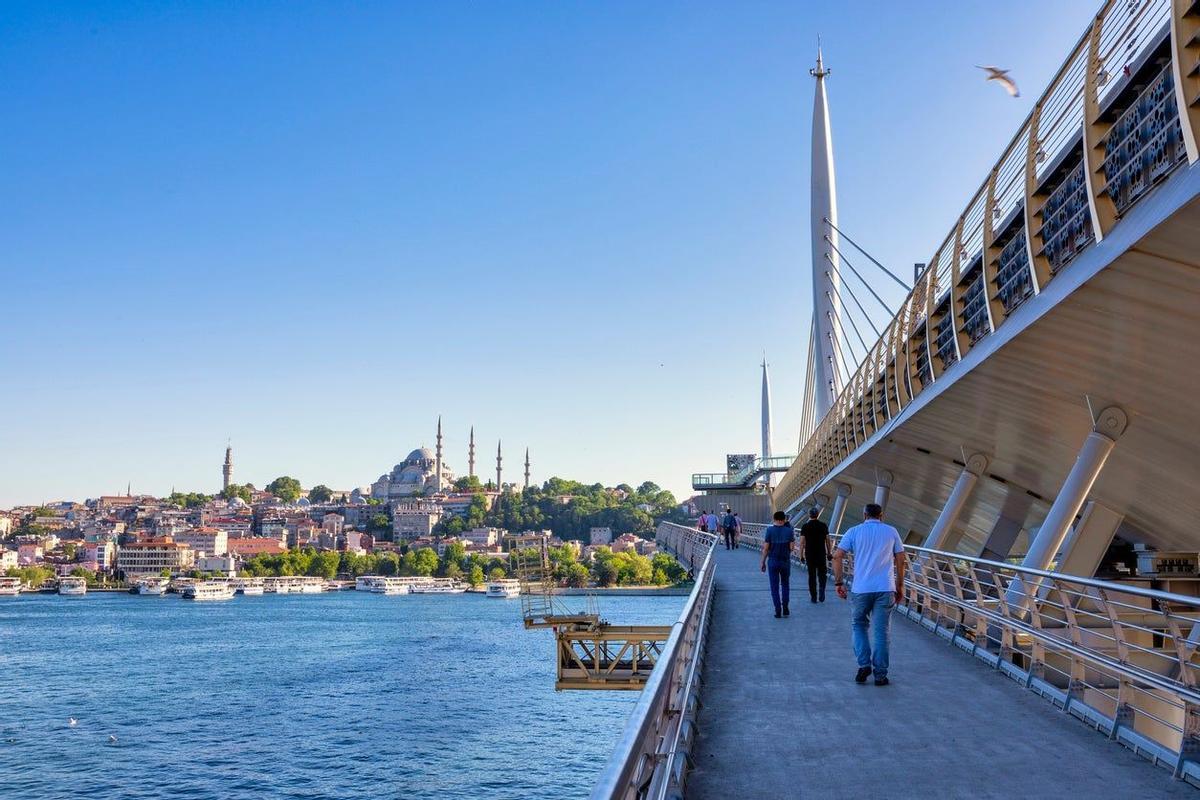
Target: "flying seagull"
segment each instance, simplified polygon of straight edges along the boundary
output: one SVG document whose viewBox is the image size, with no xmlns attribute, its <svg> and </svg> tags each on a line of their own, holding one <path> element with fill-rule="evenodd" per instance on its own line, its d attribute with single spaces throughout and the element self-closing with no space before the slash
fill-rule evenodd
<svg viewBox="0 0 1200 800">
<path fill-rule="evenodd" d="M 995 81 L 1001 85 L 1012 97 L 1019 97 L 1019 91 L 1017 86 L 1013 80 L 1008 77 L 1008 70 L 1003 70 L 993 66 L 985 66 L 975 65 L 980 69 L 988 73 L 987 81 Z"/>
</svg>

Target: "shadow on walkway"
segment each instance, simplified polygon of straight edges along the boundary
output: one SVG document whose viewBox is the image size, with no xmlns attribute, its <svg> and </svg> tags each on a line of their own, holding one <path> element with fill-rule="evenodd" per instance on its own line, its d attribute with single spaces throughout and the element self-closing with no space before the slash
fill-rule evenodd
<svg viewBox="0 0 1200 800">
<path fill-rule="evenodd" d="M 937 798 L 1190 798 L 1200 800 L 1200 792 L 1156 767 L 904 617 L 893 616 L 889 687 L 853 683 L 856 666 L 850 646 L 849 603 L 838 599 L 830 582 L 826 604 L 810 604 L 805 570 L 793 566 L 791 618 L 774 619 L 766 576 L 758 572 L 758 553 L 744 547 L 735 551 L 717 550 L 717 585 L 706 661 L 695 766 L 688 779 L 686 797 L 701 800 L 732 800 L 736 798 Z"/>
</svg>

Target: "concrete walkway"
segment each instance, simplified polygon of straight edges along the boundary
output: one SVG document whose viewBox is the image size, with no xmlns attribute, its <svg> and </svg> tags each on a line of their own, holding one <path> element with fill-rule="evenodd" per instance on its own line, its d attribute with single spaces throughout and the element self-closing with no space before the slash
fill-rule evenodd
<svg viewBox="0 0 1200 800">
<path fill-rule="evenodd" d="M 850 645 L 849 604 L 835 596 L 831 580 L 826 604 L 810 604 L 805 570 L 793 567 L 791 618 L 774 619 L 766 577 L 758 571 L 758 553 L 744 548 L 717 552 L 717 585 L 705 670 L 695 767 L 688 777 L 686 797 L 702 800 L 741 798 L 844 798 L 858 800 L 905 798 L 1186 798 L 1200 800 L 1200 793 L 1070 716 L 920 626 L 896 615 L 892 619 L 891 686 L 855 685 L 855 664 Z"/>
</svg>

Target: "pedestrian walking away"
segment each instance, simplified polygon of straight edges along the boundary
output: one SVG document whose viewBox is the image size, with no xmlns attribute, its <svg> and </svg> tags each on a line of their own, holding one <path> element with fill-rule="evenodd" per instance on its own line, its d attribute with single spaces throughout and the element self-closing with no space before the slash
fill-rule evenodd
<svg viewBox="0 0 1200 800">
<path fill-rule="evenodd" d="M 740 537 L 742 530 L 742 525 L 739 513 L 734 511 L 735 526 L 734 549 L 738 549 L 740 545 Z"/>
<path fill-rule="evenodd" d="M 809 519 L 801 526 L 799 540 L 801 560 L 807 567 L 809 590 L 812 603 L 825 602 L 828 568 L 828 562 L 832 557 L 828 526 L 819 519 L 820 509 L 814 506 L 809 512 Z"/>
<path fill-rule="evenodd" d="M 776 618 L 789 616 L 790 577 L 791 555 L 795 541 L 795 533 L 784 512 L 775 512 L 773 516 L 774 523 L 764 530 L 760 570 L 768 573 L 771 595 Z"/>
<path fill-rule="evenodd" d="M 896 528 L 881 522 L 882 507 L 872 502 L 864 507 L 864 522 L 852 528 L 843 536 L 833 554 L 833 569 L 837 594 L 844 600 L 850 597 L 852 612 L 852 643 L 858 666 L 855 681 L 863 684 L 873 671 L 876 686 L 888 686 L 890 612 L 903 596 L 905 571 L 905 558 L 902 541 Z M 853 591 L 848 594 L 843 578 L 843 559 L 848 554 L 854 555 Z"/>
<path fill-rule="evenodd" d="M 722 522 L 725 546 L 727 550 L 737 547 L 737 520 L 732 511 L 727 510 Z"/>
</svg>

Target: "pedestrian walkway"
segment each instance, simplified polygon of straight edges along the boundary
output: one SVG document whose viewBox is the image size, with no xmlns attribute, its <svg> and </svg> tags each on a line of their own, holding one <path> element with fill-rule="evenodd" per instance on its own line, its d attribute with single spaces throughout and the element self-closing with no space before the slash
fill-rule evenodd
<svg viewBox="0 0 1200 800">
<path fill-rule="evenodd" d="M 916 624 L 896 615 L 892 622 L 890 686 L 853 683 L 856 666 L 850 647 L 849 604 L 839 599 L 830 584 L 826 604 L 810 604 L 804 569 L 793 567 L 791 618 L 774 619 L 767 582 L 754 549 L 718 550 L 712 623 L 706 658 L 695 766 L 688 778 L 686 797 L 701 800 L 740 798 L 842 798 L 864 800 L 911 798 L 1090 798 L 1185 797 L 1200 800 L 1200 791 L 1172 778 L 1169 771 L 1153 765 Z"/>
</svg>

